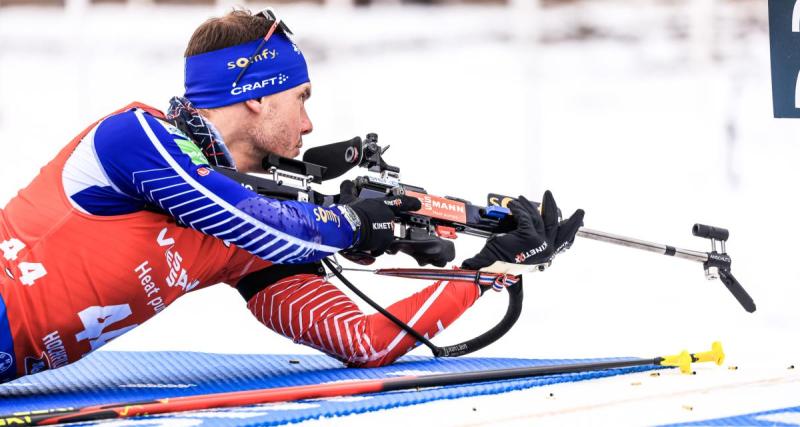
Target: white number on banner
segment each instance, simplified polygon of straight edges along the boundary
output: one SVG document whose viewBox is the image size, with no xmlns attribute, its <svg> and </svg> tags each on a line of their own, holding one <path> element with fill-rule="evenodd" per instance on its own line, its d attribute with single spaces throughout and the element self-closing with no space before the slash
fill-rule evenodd
<svg viewBox="0 0 800 427">
<path fill-rule="evenodd" d="M 105 344 L 109 341 L 123 334 L 138 325 L 133 325 L 111 331 L 105 332 L 108 327 L 128 317 L 132 314 L 131 307 L 127 304 L 122 305 L 102 306 L 91 306 L 78 313 L 85 329 L 76 335 L 77 341 L 89 340 L 91 350 L 95 350 Z"/>
<path fill-rule="evenodd" d="M 36 280 L 46 275 L 47 273 L 44 267 L 41 263 L 36 263 L 22 262 L 18 264 L 21 275 L 20 280 L 23 285 L 32 286 Z"/>
<path fill-rule="evenodd" d="M 21 241 L 15 238 L 11 238 L 0 243 L 0 250 L 2 250 L 4 258 L 12 261 L 17 259 L 17 256 L 21 250 L 25 248 L 25 244 Z"/>
</svg>

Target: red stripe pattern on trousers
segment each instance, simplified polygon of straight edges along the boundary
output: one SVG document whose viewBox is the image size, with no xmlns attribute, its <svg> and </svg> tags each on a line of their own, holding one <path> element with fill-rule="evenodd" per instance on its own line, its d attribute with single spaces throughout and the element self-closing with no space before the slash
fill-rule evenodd
<svg viewBox="0 0 800 427">
<path fill-rule="evenodd" d="M 389 364 L 416 346 L 416 340 L 379 313 L 365 315 L 351 299 L 335 286 L 319 276 L 306 274 L 289 277 L 267 287 L 252 297 L 247 306 L 262 324 L 296 342 L 318 349 L 354 367 L 374 367 Z M 438 281 L 422 290 L 389 306 L 387 310 L 427 337 L 432 337 L 455 321 L 481 295 L 478 287 L 472 282 Z"/>
</svg>

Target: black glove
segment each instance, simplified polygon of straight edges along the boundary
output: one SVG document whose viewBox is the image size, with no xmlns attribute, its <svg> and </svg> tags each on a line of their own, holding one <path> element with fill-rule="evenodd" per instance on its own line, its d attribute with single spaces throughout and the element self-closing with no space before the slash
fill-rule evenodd
<svg viewBox="0 0 800 427">
<path fill-rule="evenodd" d="M 542 216 L 545 227 L 545 233 L 554 246 L 554 255 L 558 254 L 570 248 L 574 241 L 577 233 L 582 226 L 585 212 L 581 209 L 576 210 L 568 219 L 559 222 L 559 211 L 551 191 L 547 190 L 544 195 L 542 205 Z"/>
<path fill-rule="evenodd" d="M 476 270 L 492 265 L 496 261 L 530 265 L 547 263 L 559 252 L 564 250 L 571 245 L 579 228 L 583 223 L 584 211 L 579 209 L 569 219 L 559 222 L 558 217 L 558 208 L 552 195 L 548 190 L 543 197 L 542 208 L 542 215 L 523 195 L 508 204 L 509 208 L 517 224 L 516 228 L 508 233 L 490 237 L 482 250 L 475 257 L 465 260 L 462 264 L 462 268 Z"/>
<path fill-rule="evenodd" d="M 358 241 L 350 248 L 360 252 L 368 252 L 375 257 L 383 254 L 394 239 L 394 233 L 393 220 L 402 212 L 416 211 L 421 208 L 421 203 L 418 199 L 408 196 L 390 196 L 382 198 L 368 199 L 358 199 L 353 181 L 344 180 L 340 187 L 341 193 L 338 202 L 345 204 L 358 216 Z"/>
</svg>

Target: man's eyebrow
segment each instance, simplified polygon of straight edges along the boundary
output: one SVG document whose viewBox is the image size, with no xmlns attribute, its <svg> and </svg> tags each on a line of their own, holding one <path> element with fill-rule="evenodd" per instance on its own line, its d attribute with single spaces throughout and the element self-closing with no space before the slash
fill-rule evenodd
<svg viewBox="0 0 800 427">
<path fill-rule="evenodd" d="M 303 94 L 302 94 L 305 99 L 307 99 L 311 97 L 311 89 L 307 87 L 303 92 Z"/>
</svg>

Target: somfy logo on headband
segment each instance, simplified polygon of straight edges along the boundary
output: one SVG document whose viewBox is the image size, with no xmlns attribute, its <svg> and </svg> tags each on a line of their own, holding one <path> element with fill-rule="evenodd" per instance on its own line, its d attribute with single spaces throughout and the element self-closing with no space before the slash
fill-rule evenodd
<svg viewBox="0 0 800 427">
<path fill-rule="evenodd" d="M 262 46 L 262 40 L 256 40 L 222 49 L 186 57 L 185 68 L 185 96 L 197 108 L 216 108 L 248 100 L 267 96 L 293 88 L 309 81 L 307 65 L 302 54 L 293 54 L 295 47 L 285 34 L 277 33 Z"/>
<path fill-rule="evenodd" d="M 262 52 L 252 57 L 253 64 L 264 60 L 275 59 L 278 55 L 277 49 L 264 49 Z M 247 57 L 241 57 L 236 60 L 227 62 L 227 69 L 231 70 L 235 68 L 244 68 L 250 63 L 251 59 Z"/>
</svg>

